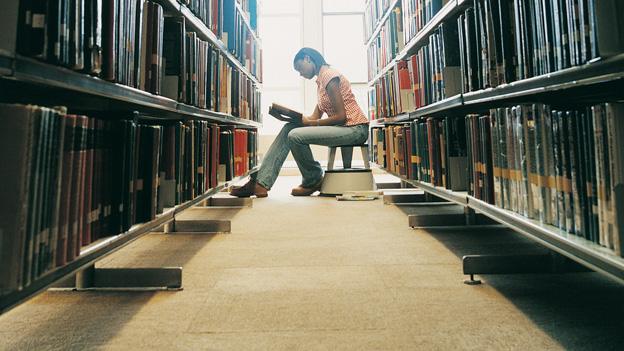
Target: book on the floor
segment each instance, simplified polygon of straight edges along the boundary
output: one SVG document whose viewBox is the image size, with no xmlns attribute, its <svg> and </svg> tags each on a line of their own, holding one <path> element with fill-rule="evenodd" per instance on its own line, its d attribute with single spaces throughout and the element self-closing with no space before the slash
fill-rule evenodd
<svg viewBox="0 0 624 351">
<path fill-rule="evenodd" d="M 279 120 L 287 122 L 301 123 L 303 115 L 299 112 L 278 104 L 274 103 L 269 107 L 269 114 Z"/>
</svg>

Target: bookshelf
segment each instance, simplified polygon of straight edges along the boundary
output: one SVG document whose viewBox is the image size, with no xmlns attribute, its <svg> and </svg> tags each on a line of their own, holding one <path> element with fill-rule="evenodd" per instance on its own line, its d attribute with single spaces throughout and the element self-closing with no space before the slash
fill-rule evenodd
<svg viewBox="0 0 624 351">
<path fill-rule="evenodd" d="M 259 168 L 255 168 L 248 173 L 231 181 L 223 183 L 216 187 L 211 189 L 202 195 L 192 200 L 166 210 L 155 219 L 151 221 L 133 226 L 129 231 L 110 237 L 102 239 L 82 248 L 80 256 L 73 261 L 55 270 L 48 273 L 37 280 L 26 288 L 22 290 L 11 293 L 0 298 L 0 315 L 6 312 L 49 288 L 56 283 L 75 274 L 82 269 L 91 265 L 108 255 L 111 254 L 138 239 L 144 235 L 154 231 L 163 225 L 175 219 L 176 215 L 200 203 L 248 176 L 250 174 L 256 172 Z"/>
<path fill-rule="evenodd" d="M 471 91 L 464 91 L 428 105 L 423 106 L 412 111 L 401 111 L 393 116 L 377 116 L 376 120 L 371 121 L 371 128 L 398 127 L 408 129 L 413 121 L 423 121 L 427 118 L 462 118 L 467 115 L 477 113 L 482 114 L 496 108 L 508 107 L 514 105 L 540 103 L 552 104 L 558 109 L 568 105 L 579 108 L 605 102 L 623 101 L 622 89 L 624 85 L 624 50 L 618 53 L 590 59 L 583 63 L 547 73 Z M 578 234 L 571 233 L 558 227 L 498 206 L 476 197 L 465 191 L 456 191 L 406 176 L 385 168 L 383 164 L 379 166 L 404 181 L 434 195 L 485 215 L 500 223 L 510 227 L 543 245 L 588 267 L 624 283 L 624 258 L 612 249 L 603 246 Z M 457 18 L 474 4 L 473 0 L 451 0 L 442 7 L 386 66 L 369 81 L 369 86 L 374 87 L 382 77 L 395 69 L 397 62 L 408 59 L 418 48 L 428 42 L 429 38 L 442 23 L 457 25 Z M 409 167 L 408 154 L 405 152 L 406 167 Z M 411 134 L 412 142 L 416 142 L 416 137 Z M 397 146 L 389 146 L 386 139 L 384 148 Z M 584 118 L 593 118 L 590 114 Z"/>
<path fill-rule="evenodd" d="M 20 0 L 9 0 L 3 6 L 3 13 L 0 18 L 0 101 L 4 103 L 36 104 L 43 106 L 64 106 L 72 113 L 84 113 L 103 121 L 110 117 L 101 117 L 100 113 L 119 116 L 125 120 L 134 120 L 138 129 L 142 125 L 148 127 L 155 125 L 163 127 L 184 123 L 190 133 L 209 133 L 200 134 L 174 145 L 182 148 L 195 148 L 196 156 L 176 156 L 175 166 L 184 169 L 184 175 L 193 184 L 191 190 L 174 190 L 181 200 L 162 200 L 175 201 L 176 205 L 167 206 L 150 220 L 137 220 L 125 231 L 94 236 L 92 241 L 83 242 L 76 257 L 61 265 L 47 262 L 47 251 L 36 257 L 40 261 L 30 265 L 43 265 L 25 282 L 20 281 L 20 288 L 9 291 L 1 280 L 0 288 L 4 289 L 0 295 L 0 315 L 56 284 L 94 265 L 98 260 L 120 249 L 129 243 L 175 219 L 178 214 L 202 202 L 257 171 L 259 167 L 255 159 L 257 150 L 256 129 L 262 126 L 260 115 L 251 114 L 244 118 L 228 113 L 200 107 L 134 87 L 107 80 L 90 74 L 23 55 L 18 49 Z M 187 31 L 195 32 L 197 37 L 211 44 L 226 66 L 239 76 L 253 83 L 251 95 L 262 88 L 260 60 L 247 58 L 244 63 L 239 60 L 235 49 L 231 48 L 198 17 L 189 7 L 176 0 L 151 0 L 151 3 L 161 5 L 164 16 L 183 18 Z M 251 25 L 256 19 L 251 19 L 238 0 L 233 0 L 232 7 L 242 20 L 239 24 L 245 26 L 258 47 L 261 43 L 256 31 Z M 213 174 L 208 171 L 194 169 L 180 161 L 195 162 L 195 166 L 220 166 L 221 157 L 231 157 L 231 163 L 226 173 L 220 169 Z M 213 146 L 226 139 L 228 144 L 221 145 L 221 149 L 228 149 L 226 156 L 214 153 Z M 150 156 L 164 160 L 164 149 L 153 143 L 153 150 L 160 150 L 160 154 Z M 139 149 L 138 140 L 129 139 L 123 142 L 127 144 L 138 143 L 133 148 Z M 240 136 L 247 138 L 244 144 L 233 144 Z M 221 84 L 226 89 L 234 94 L 233 85 Z M 246 155 L 241 161 L 235 158 L 241 152 Z M 0 243 L 8 237 L 0 231 Z M 85 207 L 85 214 L 80 214 L 80 218 L 86 218 L 89 207 Z M 147 206 L 157 206 L 154 197 Z M 198 140 L 209 137 L 213 144 Z M 162 187 L 165 177 L 155 183 Z M 81 185 L 78 191 L 91 188 Z M 137 153 L 134 162 L 138 162 L 138 151 L 131 151 Z M 50 128 L 50 136 L 57 132 Z M 219 134 L 219 129 L 230 134 Z M 105 172 L 100 168 L 99 178 Z M 52 240 L 48 245 L 57 247 Z M 135 0 L 122 0 L 129 4 Z M 83 141 L 90 135 L 85 132 Z M 63 154 L 62 144 L 58 152 Z M 255 98 L 248 94 L 245 99 Z M 62 115 L 57 110 L 59 121 Z M 46 137 L 49 141 L 57 137 Z M 31 274 L 19 272 L 27 277 Z M 241 89 L 235 91 L 242 94 L 242 84 Z M 26 261 L 33 258 L 19 258 Z M 151 273 L 159 273 L 158 268 Z M 251 105 L 250 99 L 244 102 Z M 253 108 L 246 105 L 253 113 Z M 52 156 L 53 151 L 46 151 Z M 154 169 L 157 173 L 163 170 Z M 9 287 L 14 283 L 8 282 Z M 164 66 L 160 69 L 164 73 Z"/>
<path fill-rule="evenodd" d="M 254 75 L 229 51 L 225 43 L 214 33 L 198 18 L 193 13 L 189 8 L 176 2 L 176 0 L 166 0 L 166 3 L 169 9 L 174 13 L 182 16 L 187 20 L 187 24 L 203 39 L 208 41 L 217 47 L 237 69 L 242 72 L 261 88 L 261 81 Z"/>
<path fill-rule="evenodd" d="M 365 41 L 366 46 L 370 45 L 372 41 L 379 33 L 382 27 L 389 17 L 393 9 L 401 0 L 392 0 L 388 3 L 388 7 L 383 14 L 373 26 L 373 29 L 370 36 Z M 375 0 L 368 0 L 366 6 L 373 1 L 377 1 Z"/>
<path fill-rule="evenodd" d="M 464 191 L 452 191 L 440 186 L 434 186 L 429 183 L 406 178 L 393 172 L 389 172 L 403 181 L 445 200 L 469 208 L 513 229 L 531 239 L 536 241 L 552 250 L 557 252 L 588 267 L 593 270 L 603 273 L 619 281 L 624 282 L 624 259 L 616 255 L 611 251 L 603 247 L 549 225 L 545 225 L 535 220 L 527 218 L 511 211 L 506 210 L 473 197 Z"/>
</svg>

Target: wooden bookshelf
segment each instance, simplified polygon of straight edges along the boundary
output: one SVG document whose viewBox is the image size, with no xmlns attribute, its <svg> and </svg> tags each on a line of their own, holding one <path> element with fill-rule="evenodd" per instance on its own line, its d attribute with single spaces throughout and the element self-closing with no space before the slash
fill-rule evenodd
<svg viewBox="0 0 624 351">
<path fill-rule="evenodd" d="M 258 166 L 246 174 L 224 183 L 208 191 L 192 200 L 168 209 L 154 219 L 148 222 L 134 225 L 131 229 L 126 232 L 110 237 L 104 238 L 82 248 L 79 257 L 65 265 L 47 273 L 22 290 L 11 293 L 0 298 L 0 315 L 43 292 L 55 283 L 71 276 L 82 269 L 93 264 L 104 257 L 117 251 L 130 243 L 151 232 L 163 225 L 175 219 L 176 215 L 193 206 L 211 197 L 253 173 L 257 172 Z"/>
</svg>

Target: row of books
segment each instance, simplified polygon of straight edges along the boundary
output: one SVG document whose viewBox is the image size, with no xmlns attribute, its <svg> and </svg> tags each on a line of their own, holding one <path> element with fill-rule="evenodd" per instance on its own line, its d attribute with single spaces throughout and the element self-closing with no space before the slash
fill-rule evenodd
<svg viewBox="0 0 624 351">
<path fill-rule="evenodd" d="M 225 113 L 241 118 L 258 121 L 260 117 L 260 92 L 254 82 L 230 63 L 224 55 L 214 45 L 198 38 L 195 32 L 187 32 L 184 17 L 166 17 L 164 27 L 164 52 L 165 70 L 163 88 L 163 95 L 187 104 L 202 108 Z"/>
<path fill-rule="evenodd" d="M 405 42 L 407 43 L 411 39 L 416 36 L 419 31 L 451 0 L 402 0 L 403 17 Z"/>
<path fill-rule="evenodd" d="M 461 75 L 456 44 L 458 33 L 455 26 L 447 24 L 441 24 L 429 38 L 428 44 L 423 46 L 413 55 L 407 59 L 396 62 L 393 68 L 376 82 L 369 98 L 374 109 L 370 117 L 382 118 L 394 116 L 398 114 L 411 112 L 419 108 L 461 93 Z"/>
<path fill-rule="evenodd" d="M 396 57 L 399 52 L 404 48 L 405 44 L 403 33 L 403 22 L 400 4 L 393 8 L 392 12 L 387 21 L 383 24 L 379 33 L 371 42 L 367 49 L 368 59 L 368 76 L 369 82 L 375 76 Z"/>
<path fill-rule="evenodd" d="M 473 197 L 575 235 L 610 249 L 624 257 L 621 243 L 624 238 L 624 185 L 622 155 L 624 135 L 624 105 L 620 103 L 604 103 L 587 107 L 563 109 L 541 104 L 532 104 L 493 109 L 486 115 L 471 114 L 465 117 L 427 118 L 402 125 L 371 128 L 372 159 L 390 171 L 401 176 L 458 191 L 466 190 Z"/>
<path fill-rule="evenodd" d="M 448 118 L 438 119 L 430 117 L 417 120 L 401 125 L 371 128 L 371 138 L 372 142 L 371 157 L 373 161 L 391 172 L 407 179 L 418 180 L 457 191 L 466 190 L 467 182 L 466 170 L 467 166 L 467 158 L 465 138 L 465 125 L 463 119 L 457 118 Z"/>
<path fill-rule="evenodd" d="M 219 183 L 243 174 L 257 163 L 257 131 L 225 126 L 219 126 L 200 121 L 154 123 L 154 119 L 144 119 L 137 115 L 125 116 L 113 116 L 97 113 L 90 117 L 70 114 L 63 107 L 49 108 L 30 105 L 0 104 L 0 121 L 3 126 L 0 141 L 0 158 L 6 166 L 0 169 L 0 175 L 4 182 L 0 199 L 0 295 L 25 287 L 43 275 L 74 260 L 80 253 L 81 248 L 101 238 L 124 232 L 135 224 L 151 220 L 166 207 L 170 207 L 196 197 Z"/>
<path fill-rule="evenodd" d="M 61 0 L 53 2 L 25 1 L 20 2 L 20 28 L 17 48 L 19 53 L 45 60 L 49 62 L 92 74 L 105 79 L 158 94 L 161 88 L 162 46 L 162 33 L 164 17 L 163 8 L 158 4 L 145 0 L 72 1 L 68 0 Z"/>
<path fill-rule="evenodd" d="M 256 40 L 249 31 L 241 16 L 244 15 L 248 20 L 252 31 L 257 32 L 258 4 L 256 0 L 177 0 L 182 4 L 187 6 L 214 34 L 220 38 L 227 47 L 248 70 L 255 76 L 261 79 L 260 47 Z M 235 5 L 239 3 L 240 8 L 243 12 L 243 15 Z"/>
<path fill-rule="evenodd" d="M 252 30 L 246 24 L 244 20 L 243 15 L 235 6 L 235 0 L 222 0 L 223 20 L 223 26 L 221 34 L 221 39 L 226 45 L 228 49 L 249 72 L 261 81 L 262 79 L 262 51 L 259 43 L 254 36 Z"/>
<path fill-rule="evenodd" d="M 622 148 L 621 141 L 624 135 L 624 105 L 608 103 L 579 109 L 559 109 L 539 104 L 517 106 L 492 110 L 489 115 L 481 116 L 473 115 L 467 116 L 469 154 L 478 153 L 472 156 L 471 191 L 477 197 L 501 207 L 554 226 L 612 249 L 621 254 L 620 238 L 623 230 L 622 206 L 624 195 L 621 191 L 622 183 Z M 484 141 L 485 145 L 475 152 L 475 146 Z M 483 156 L 487 152 L 492 156 Z"/>
<path fill-rule="evenodd" d="M 405 63 L 397 62 L 390 72 L 375 82 L 374 96 L 369 96 L 370 106 L 377 106 L 369 114 L 378 118 L 389 117 L 421 107 L 463 92 L 475 91 L 587 63 L 599 57 L 603 58 L 624 52 L 624 21 L 619 20 L 616 14 L 624 11 L 623 3 L 615 0 L 596 1 L 586 0 L 558 0 L 554 2 L 509 0 L 470 0 L 465 11 L 441 24 L 429 37 L 429 42 L 417 51 L 414 58 L 408 58 L 407 71 L 414 70 L 415 76 L 405 73 Z M 426 13 L 435 14 L 445 3 L 417 1 L 413 3 L 402 2 L 404 27 L 400 27 L 391 17 L 369 48 L 369 78 L 374 77 L 379 71 L 393 60 L 404 41 L 398 41 L 392 32 L 407 31 L 410 26 L 406 21 Z M 409 97 L 406 76 L 411 76 L 411 86 L 415 91 L 413 99 Z"/>
<path fill-rule="evenodd" d="M 514 0 L 472 0 L 472 6 L 466 9 L 457 20 L 460 36 L 460 52 L 465 92 L 478 90 L 557 71 L 573 66 L 582 65 L 599 57 L 605 58 L 624 51 L 624 22 L 617 15 L 624 12 L 624 5 L 621 1 L 613 0 L 596 1 L 587 0 L 526 1 Z"/>
<path fill-rule="evenodd" d="M 182 40 L 186 34 L 185 18 L 165 18 L 162 5 L 146 0 L 99 0 L 79 1 L 62 0 L 49 4 L 33 1 L 21 1 L 18 47 L 19 53 L 88 73 L 115 82 L 159 95 L 165 95 L 187 103 L 221 112 L 232 113 L 243 118 L 250 118 L 258 113 L 257 89 L 248 78 L 238 72 L 215 47 L 198 40 Z M 214 74 L 204 79 L 221 88 L 222 105 L 199 104 L 199 100 L 186 95 L 186 90 L 192 90 L 193 82 L 201 78 L 199 73 L 208 73 L 207 68 L 202 72 L 190 69 L 197 66 L 217 66 L 217 61 L 222 63 L 215 69 L 224 71 L 222 75 Z M 231 35 L 225 34 L 242 64 L 255 73 L 259 64 L 259 46 L 247 36 L 237 37 L 236 29 L 228 27 Z M 205 89 L 202 98 L 219 99 L 215 96 L 207 96 L 215 90 Z M 228 21 L 235 21 L 235 12 L 225 17 Z M 177 84 L 169 78 L 176 75 L 180 77 Z M 214 52 L 210 55 L 205 54 L 208 46 Z M 196 38 L 196 34 L 191 32 L 189 36 Z"/>
<path fill-rule="evenodd" d="M 389 64 L 413 37 L 432 19 L 449 0 L 403 0 L 395 3 L 387 20 L 382 26 L 381 30 L 373 40 L 368 48 L 369 70 L 369 80 L 376 76 L 385 66 Z M 375 1 L 371 1 L 367 6 L 366 14 L 371 18 L 378 14 Z M 367 23 L 367 28 L 370 28 L 371 23 Z M 372 33 L 372 28 L 371 31 L 367 36 L 368 38 Z"/>
<path fill-rule="evenodd" d="M 177 0 L 182 4 L 187 6 L 196 16 L 198 18 L 214 33 L 220 36 L 223 27 L 223 0 Z"/>
<path fill-rule="evenodd" d="M 368 0 L 365 6 L 364 18 L 365 24 L 365 38 L 370 39 L 379 22 L 384 15 L 388 10 L 391 4 L 395 3 L 395 0 Z"/>
<path fill-rule="evenodd" d="M 241 8 L 249 20 L 250 24 L 252 30 L 257 33 L 258 29 L 258 25 L 257 21 L 258 15 L 258 0 L 237 0 Z"/>
</svg>

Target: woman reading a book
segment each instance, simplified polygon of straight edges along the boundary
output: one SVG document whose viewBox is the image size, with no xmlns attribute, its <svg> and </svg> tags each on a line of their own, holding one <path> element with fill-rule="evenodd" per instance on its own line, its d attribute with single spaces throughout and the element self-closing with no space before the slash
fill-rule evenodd
<svg viewBox="0 0 624 351">
<path fill-rule="evenodd" d="M 323 178 L 323 170 L 318 162 L 314 160 L 310 145 L 338 146 L 366 143 L 368 136 L 368 120 L 356 101 L 349 82 L 341 73 L 330 67 L 319 52 L 311 48 L 302 48 L 295 56 L 293 62 L 294 69 L 298 71 L 303 78 L 308 79 L 316 78 L 318 97 L 318 102 L 312 115 L 302 117 L 300 122 L 290 122 L 285 124 L 266 154 L 259 170 L 248 183 L 231 191 L 232 196 L 247 197 L 253 195 L 266 198 L 268 190 L 272 187 L 289 152 L 292 152 L 303 178 L 301 185 L 293 189 L 291 194 L 295 196 L 309 196 L 320 189 Z M 323 118 L 326 113 L 327 117 Z"/>
</svg>

